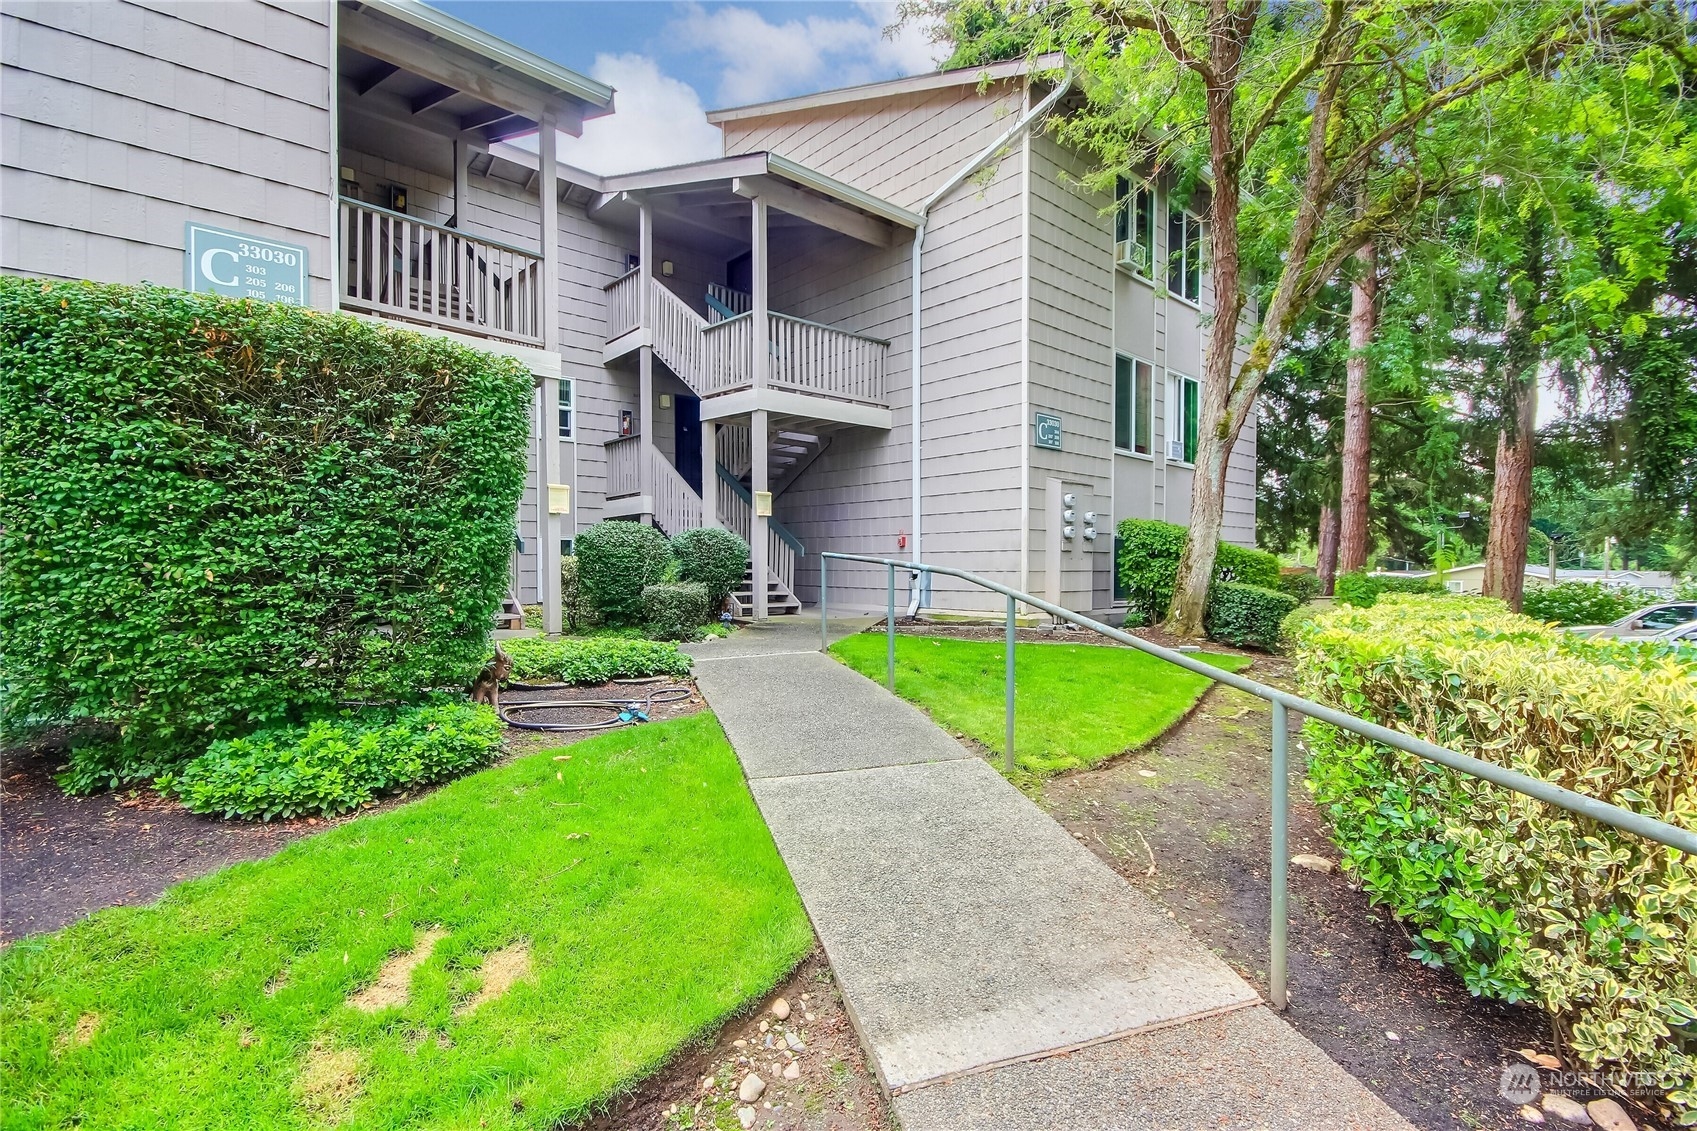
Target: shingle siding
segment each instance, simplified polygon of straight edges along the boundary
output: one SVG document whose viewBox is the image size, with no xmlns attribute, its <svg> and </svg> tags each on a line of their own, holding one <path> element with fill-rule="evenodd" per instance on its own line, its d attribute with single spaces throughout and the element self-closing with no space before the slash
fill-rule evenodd
<svg viewBox="0 0 1697 1131">
<path fill-rule="evenodd" d="M 329 307 L 329 247 L 331 178 L 329 100 L 332 61 L 329 3 L 275 4 L 254 0 L 172 4 L 119 1 L 107 3 L 8 3 L 0 18 L 0 120 L 0 195 L 5 199 L 6 225 L 0 245 L 0 270 L 49 277 L 182 285 L 184 223 L 193 220 L 303 245 L 309 250 L 312 304 Z"/>
</svg>

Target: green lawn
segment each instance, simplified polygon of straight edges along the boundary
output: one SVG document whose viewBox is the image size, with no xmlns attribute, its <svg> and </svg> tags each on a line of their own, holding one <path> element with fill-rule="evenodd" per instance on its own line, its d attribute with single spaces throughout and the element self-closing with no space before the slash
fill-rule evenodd
<svg viewBox="0 0 1697 1131">
<path fill-rule="evenodd" d="M 655 1068 L 672 1051 L 781 979 L 812 946 L 811 927 L 715 718 L 705 714 L 613 733 L 520 760 L 455 782 L 417 802 L 296 843 L 277 856 L 174 887 L 155 908 L 111 909 L 55 934 L 18 942 L 0 957 L 0 1126 L 23 1127 L 292 1128 L 340 1123 L 363 1128 L 547 1128 L 576 1118 Z M 408 1000 L 371 1014 L 345 1003 L 432 927 L 446 933 L 400 987 Z M 468 1011 L 487 954 L 522 960 L 525 945 L 531 967 L 504 993 Z"/>
<path fill-rule="evenodd" d="M 1043 776 L 1086 767 L 1145 744 L 1183 717 L 1212 681 L 1130 648 L 1075 644 L 1030 643 L 1016 645 L 1016 760 L 1022 768 Z M 898 634 L 896 654 L 896 693 L 928 711 L 938 723 L 1000 752 L 1004 746 L 1004 644 Z M 830 651 L 856 670 L 882 684 L 886 669 L 886 637 L 870 631 L 840 640 Z M 1207 654 L 1200 657 L 1211 664 L 1234 672 L 1250 662 L 1237 655 Z"/>
</svg>

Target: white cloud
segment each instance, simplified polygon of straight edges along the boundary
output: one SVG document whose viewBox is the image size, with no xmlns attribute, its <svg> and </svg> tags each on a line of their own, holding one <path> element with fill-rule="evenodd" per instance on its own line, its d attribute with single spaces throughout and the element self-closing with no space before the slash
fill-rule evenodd
<svg viewBox="0 0 1697 1131">
<path fill-rule="evenodd" d="M 638 54 L 598 55 L 591 70 L 592 77 L 615 88 L 615 113 L 585 122 L 581 138 L 560 137 L 559 160 L 602 176 L 714 158 L 723 153 L 720 129 L 708 123 L 699 95 L 688 84 L 662 74 L 654 60 Z"/>
<path fill-rule="evenodd" d="M 683 49 L 707 53 L 723 66 L 716 99 L 721 105 L 736 105 L 918 73 L 935 68 L 935 51 L 919 27 L 902 26 L 893 38 L 885 38 L 885 28 L 897 20 L 894 3 L 866 2 L 853 6 L 840 18 L 816 16 L 774 24 L 754 10 L 721 4 L 709 9 L 693 2 L 667 29 L 668 38 Z"/>
</svg>

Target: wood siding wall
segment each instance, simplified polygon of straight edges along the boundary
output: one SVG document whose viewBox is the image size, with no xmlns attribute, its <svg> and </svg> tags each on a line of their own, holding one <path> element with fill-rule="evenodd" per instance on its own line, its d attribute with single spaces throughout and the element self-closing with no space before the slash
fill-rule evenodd
<svg viewBox="0 0 1697 1131">
<path fill-rule="evenodd" d="M 332 218 L 329 97 L 333 63 L 329 4 L 245 0 L 211 3 L 129 0 L 99 3 L 16 0 L 0 13 L 0 271 L 58 278 L 182 286 L 185 222 L 192 220 L 306 246 L 309 256 L 311 305 L 331 306 L 329 238 Z"/>
<path fill-rule="evenodd" d="M 934 208 L 924 253 L 923 555 L 929 561 L 972 570 L 1014 585 L 1019 576 L 1021 350 L 1019 321 L 1022 155 L 1014 152 Z M 912 533 L 911 484 L 910 242 L 880 252 L 845 239 L 779 249 L 773 260 L 773 308 L 890 340 L 887 385 L 895 425 L 888 434 L 847 429 L 774 509 L 809 548 L 905 556 L 897 536 Z M 978 153 L 1021 105 L 1021 92 L 1007 86 L 987 94 L 959 88 L 726 126 L 726 154 L 770 150 L 906 207 L 916 208 L 959 167 Z M 882 608 L 884 577 L 844 568 L 834 591 L 845 604 Z M 935 580 L 930 603 L 943 608 L 988 608 L 984 592 L 944 578 Z M 817 563 L 809 560 L 801 575 L 803 600 L 816 600 Z"/>
</svg>

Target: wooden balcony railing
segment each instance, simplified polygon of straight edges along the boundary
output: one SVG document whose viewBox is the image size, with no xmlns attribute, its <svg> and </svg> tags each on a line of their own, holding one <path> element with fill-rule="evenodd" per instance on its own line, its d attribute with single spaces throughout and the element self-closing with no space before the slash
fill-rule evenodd
<svg viewBox="0 0 1697 1131">
<path fill-rule="evenodd" d="M 543 298 L 542 257 L 535 252 L 342 197 L 340 204 L 344 289 L 342 307 L 526 345 L 543 345 Z"/>
<path fill-rule="evenodd" d="M 605 446 L 607 457 L 607 498 L 612 499 L 641 494 L 641 436 L 624 436 L 607 442 Z"/>
<path fill-rule="evenodd" d="M 773 312 L 770 316 L 771 358 L 769 376 L 771 385 L 843 400 L 883 405 L 885 401 L 885 360 L 889 343 L 847 332 L 840 329 Z"/>
<path fill-rule="evenodd" d="M 640 268 L 635 268 L 604 286 L 607 301 L 608 315 L 607 340 L 611 341 L 640 327 L 640 295 L 641 277 Z"/>
</svg>

